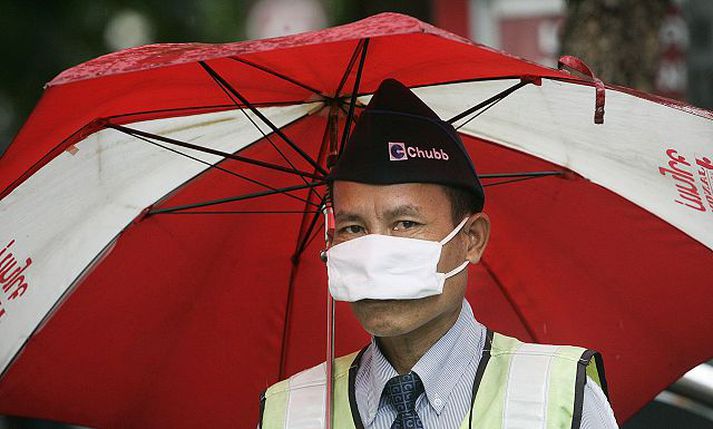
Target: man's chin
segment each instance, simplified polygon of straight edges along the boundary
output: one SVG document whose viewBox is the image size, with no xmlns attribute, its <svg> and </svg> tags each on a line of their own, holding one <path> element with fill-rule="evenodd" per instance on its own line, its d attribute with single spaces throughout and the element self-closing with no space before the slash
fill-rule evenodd
<svg viewBox="0 0 713 429">
<path fill-rule="evenodd" d="M 368 333 L 376 337 L 390 337 L 402 335 L 409 332 L 415 328 L 413 325 L 413 317 L 409 317 L 409 313 L 403 306 L 404 302 L 401 300 L 374 300 L 368 299 L 352 303 L 352 310 L 362 326 Z"/>
<path fill-rule="evenodd" d="M 411 332 L 407 329 L 402 328 L 404 327 L 394 325 L 381 323 L 382 324 L 377 323 L 370 326 L 362 326 L 369 334 L 375 337 L 383 338 L 396 337 Z"/>
</svg>

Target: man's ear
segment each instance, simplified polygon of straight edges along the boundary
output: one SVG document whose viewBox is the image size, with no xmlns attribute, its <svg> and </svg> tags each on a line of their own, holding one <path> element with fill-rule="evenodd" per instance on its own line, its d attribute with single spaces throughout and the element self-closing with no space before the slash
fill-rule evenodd
<svg viewBox="0 0 713 429">
<path fill-rule="evenodd" d="M 467 258 L 470 262 L 475 264 L 479 262 L 484 252 L 488 242 L 490 233 L 490 223 L 489 218 L 486 213 L 482 212 L 471 215 L 469 219 L 464 226 L 463 229 L 467 238 Z"/>
</svg>

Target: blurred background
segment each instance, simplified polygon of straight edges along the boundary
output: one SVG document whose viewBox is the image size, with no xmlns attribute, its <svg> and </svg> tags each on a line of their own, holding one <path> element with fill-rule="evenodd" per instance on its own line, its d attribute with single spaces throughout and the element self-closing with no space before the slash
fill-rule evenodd
<svg viewBox="0 0 713 429">
<path fill-rule="evenodd" d="M 97 0 L 93 1 L 65 0 L 60 2 L 0 0 L 1 55 L 0 80 L 0 154 L 5 149 L 41 95 L 43 85 L 64 69 L 109 52 L 149 43 L 194 41 L 216 43 L 278 36 L 347 23 L 383 11 L 395 11 L 405 13 L 476 41 L 553 67 L 561 54 L 575 55 L 583 59 L 606 82 L 620 84 L 689 102 L 700 107 L 713 109 L 713 1 L 707 0 L 200 0 Z"/>
<path fill-rule="evenodd" d="M 65 69 L 106 53 L 139 45 L 162 42 L 200 42 L 215 43 L 272 37 L 313 30 L 354 21 L 384 11 L 404 13 L 481 43 L 554 68 L 560 55 L 574 55 L 584 60 L 602 80 L 680 100 L 713 110 L 713 1 L 707 0 L 202 0 L 93 0 L 34 1 L 0 0 L 0 59 L 0 154 L 4 151 L 41 96 L 44 84 Z M 623 427 L 628 429 L 670 427 L 713 428 L 713 366 L 703 364 L 666 391 Z M 0 428 L 57 428 L 66 426 L 54 423 L 0 416 Z"/>
</svg>

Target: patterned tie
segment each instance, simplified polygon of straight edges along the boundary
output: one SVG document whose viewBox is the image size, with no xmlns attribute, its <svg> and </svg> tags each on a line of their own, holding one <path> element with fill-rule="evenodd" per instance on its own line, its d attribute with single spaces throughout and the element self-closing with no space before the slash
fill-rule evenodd
<svg viewBox="0 0 713 429">
<path fill-rule="evenodd" d="M 424 391 L 424 387 L 422 382 L 417 374 L 412 371 L 404 375 L 394 377 L 387 382 L 384 389 L 389 402 L 392 404 L 398 413 L 397 417 L 391 426 L 391 429 L 423 429 L 423 425 L 418 415 L 415 410 L 415 404 L 417 399 Z"/>
</svg>

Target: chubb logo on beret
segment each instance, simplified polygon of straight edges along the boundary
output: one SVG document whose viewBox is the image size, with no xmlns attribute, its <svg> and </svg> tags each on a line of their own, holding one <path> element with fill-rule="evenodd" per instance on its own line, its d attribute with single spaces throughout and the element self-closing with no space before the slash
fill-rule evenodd
<svg viewBox="0 0 713 429">
<path fill-rule="evenodd" d="M 448 161 L 449 157 L 446 151 L 442 149 L 430 148 L 432 149 L 422 149 L 416 146 L 408 146 L 402 142 L 388 142 L 389 158 L 390 161 L 404 161 L 410 158 L 418 158 Z"/>
</svg>

